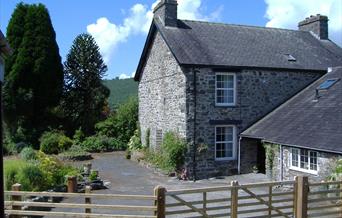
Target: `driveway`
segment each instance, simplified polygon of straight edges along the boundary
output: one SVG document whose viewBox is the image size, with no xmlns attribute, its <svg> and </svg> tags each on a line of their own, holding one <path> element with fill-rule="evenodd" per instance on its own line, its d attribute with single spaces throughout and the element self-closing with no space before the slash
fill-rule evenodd
<svg viewBox="0 0 342 218">
<path fill-rule="evenodd" d="M 178 179 L 166 176 L 156 172 L 152 169 L 144 167 L 133 161 L 125 159 L 124 152 L 113 152 L 111 153 L 107 153 L 93 154 L 93 161 L 76 162 L 73 164 L 81 166 L 85 163 L 90 162 L 92 163 L 92 169 L 99 170 L 99 176 L 106 182 L 110 182 L 108 189 L 95 191 L 93 193 L 120 194 L 140 194 L 152 195 L 154 187 L 160 185 L 164 187 L 168 190 L 182 189 L 219 186 L 229 185 L 231 181 L 238 180 L 240 184 L 269 181 L 264 174 L 248 174 L 232 176 L 216 179 L 199 180 L 195 182 L 191 181 L 179 181 Z M 133 205 L 151 205 L 150 201 L 145 202 L 105 199 L 99 199 L 91 203 L 112 205 L 116 204 L 120 205 L 124 204 Z M 66 199 L 62 202 L 84 203 L 84 199 Z M 102 210 L 100 211 L 94 209 L 92 213 L 107 213 L 111 211 Z M 83 209 L 70 209 L 69 212 L 83 212 Z M 64 209 L 55 209 L 52 211 L 67 211 Z M 116 211 L 120 214 L 128 214 L 124 211 Z M 227 196 L 229 193 L 222 193 L 223 196 Z M 141 212 L 140 214 L 148 215 L 148 213 Z M 191 198 L 196 196 L 188 196 Z"/>
</svg>

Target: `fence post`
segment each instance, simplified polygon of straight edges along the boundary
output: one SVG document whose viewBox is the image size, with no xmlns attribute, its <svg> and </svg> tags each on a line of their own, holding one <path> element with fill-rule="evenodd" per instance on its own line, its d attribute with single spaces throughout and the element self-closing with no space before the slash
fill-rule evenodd
<svg viewBox="0 0 342 218">
<path fill-rule="evenodd" d="M 77 180 L 76 176 L 69 176 L 67 179 L 67 189 L 68 193 L 76 193 L 77 191 Z"/>
<path fill-rule="evenodd" d="M 12 185 L 12 191 L 20 191 L 21 189 L 21 184 L 15 183 L 17 184 Z M 22 197 L 19 195 L 12 195 L 11 198 L 12 201 L 22 201 Z M 22 209 L 21 206 L 12 206 L 12 210 L 20 210 Z M 11 215 L 10 218 L 19 218 L 22 216 L 18 215 Z"/>
<path fill-rule="evenodd" d="M 154 195 L 156 198 L 154 205 L 157 207 L 154 215 L 158 218 L 165 218 L 165 194 L 166 190 L 165 188 L 161 186 L 156 186 L 154 190 Z"/>
<path fill-rule="evenodd" d="M 296 179 L 295 183 L 296 187 L 295 196 L 296 201 L 295 212 L 295 218 L 307 218 L 307 214 L 308 198 L 309 186 L 308 181 L 308 177 L 301 176 L 297 176 Z"/>
<path fill-rule="evenodd" d="M 231 212 L 230 217 L 233 218 L 237 218 L 238 216 L 238 186 L 237 188 L 238 184 L 239 186 L 238 181 L 231 181 L 231 187 L 232 185 L 231 194 L 231 206 L 230 211 L 231 209 L 230 214 Z"/>
<path fill-rule="evenodd" d="M 90 186 L 86 186 L 85 189 L 85 194 L 90 194 L 91 192 L 91 188 Z M 85 197 L 85 204 L 91 204 L 91 198 L 89 197 Z M 91 208 L 86 208 L 85 211 L 85 213 L 91 213 Z"/>
</svg>

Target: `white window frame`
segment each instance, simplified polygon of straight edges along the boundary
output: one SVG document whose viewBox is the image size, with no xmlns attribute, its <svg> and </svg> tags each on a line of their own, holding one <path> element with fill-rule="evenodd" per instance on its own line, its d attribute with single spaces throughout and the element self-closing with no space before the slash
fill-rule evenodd
<svg viewBox="0 0 342 218">
<path fill-rule="evenodd" d="M 217 72 L 215 75 L 215 105 L 218 106 L 235 106 L 236 104 L 236 73 L 226 72 Z M 217 102 L 217 90 L 233 90 L 233 102 L 231 103 L 221 103 Z M 218 88 L 217 85 L 217 76 L 220 75 L 232 75 L 233 77 L 233 88 Z"/>
<path fill-rule="evenodd" d="M 236 126 L 234 125 L 217 125 L 213 128 L 215 128 L 215 159 L 216 161 L 220 161 L 235 160 L 236 158 L 236 147 L 237 142 L 236 138 Z M 232 145 L 233 143 L 232 152 L 232 157 L 216 157 L 217 142 L 218 143 L 225 143 L 223 142 L 218 142 L 216 141 L 217 129 L 219 127 L 224 127 L 224 128 L 228 127 L 233 129 L 233 138 Z M 229 142 L 231 141 L 226 141 Z"/>
<path fill-rule="evenodd" d="M 291 148 L 290 157 L 289 159 L 290 163 L 289 163 L 291 171 L 292 170 L 294 170 L 311 174 L 317 175 L 319 170 L 318 159 L 318 153 L 317 151 L 313 151 L 308 149 L 296 148 Z M 308 152 L 308 164 L 309 169 L 304 169 L 300 167 L 301 163 L 300 162 L 300 158 L 301 150 L 307 150 Z M 316 153 L 316 156 L 317 170 L 314 170 L 310 169 L 310 153 Z M 292 163 L 292 155 L 294 150 L 297 150 L 298 156 L 297 154 L 297 158 L 298 166 L 293 166 Z"/>
</svg>

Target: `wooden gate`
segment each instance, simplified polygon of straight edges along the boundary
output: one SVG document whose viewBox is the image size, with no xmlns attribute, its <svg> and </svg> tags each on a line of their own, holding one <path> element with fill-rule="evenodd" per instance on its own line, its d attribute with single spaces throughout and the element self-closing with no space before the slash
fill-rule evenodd
<svg viewBox="0 0 342 218">
<path fill-rule="evenodd" d="M 166 215 L 170 216 L 195 217 L 225 217 L 229 216 L 233 218 L 240 217 L 284 217 L 288 218 L 293 216 L 294 212 L 294 196 L 295 190 L 294 186 L 295 182 L 293 181 L 278 182 L 258 183 L 253 184 L 239 185 L 237 181 L 232 181 L 231 186 L 226 186 L 210 188 L 205 188 L 169 191 L 166 192 L 167 201 L 166 208 Z"/>
</svg>

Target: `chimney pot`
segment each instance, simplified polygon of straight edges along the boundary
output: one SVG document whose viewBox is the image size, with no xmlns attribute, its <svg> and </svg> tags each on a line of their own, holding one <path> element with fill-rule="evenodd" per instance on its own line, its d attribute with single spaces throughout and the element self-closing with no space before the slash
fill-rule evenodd
<svg viewBox="0 0 342 218">
<path fill-rule="evenodd" d="M 329 17 L 318 14 L 316 16 L 312 15 L 304 20 L 298 23 L 298 26 L 299 30 L 305 31 L 309 31 L 316 35 L 319 39 L 328 39 L 328 18 Z"/>
<path fill-rule="evenodd" d="M 162 22 L 164 26 L 175 27 L 177 27 L 177 5 L 178 5 L 176 0 L 161 0 L 158 4 L 154 9 L 153 11 L 154 13 L 154 17 L 160 19 Z"/>
</svg>

